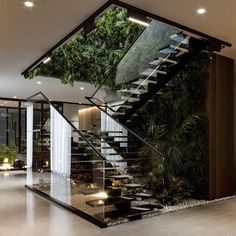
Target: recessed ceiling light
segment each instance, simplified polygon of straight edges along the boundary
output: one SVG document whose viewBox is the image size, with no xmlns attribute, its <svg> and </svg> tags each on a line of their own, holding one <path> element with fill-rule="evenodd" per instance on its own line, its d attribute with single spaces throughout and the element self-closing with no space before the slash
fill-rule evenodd
<svg viewBox="0 0 236 236">
<path fill-rule="evenodd" d="M 51 57 L 47 57 L 43 62 L 44 64 L 48 63 L 51 59 Z"/>
<path fill-rule="evenodd" d="M 206 13 L 206 9 L 204 8 L 199 8 L 197 11 L 198 14 L 205 14 Z"/>
<path fill-rule="evenodd" d="M 26 7 L 32 8 L 34 5 L 34 3 L 30 1 L 25 1 L 24 4 Z"/>
<path fill-rule="evenodd" d="M 37 81 L 37 84 L 40 85 L 43 83 L 41 81 Z"/>
<path fill-rule="evenodd" d="M 18 98 L 16 97 L 18 96 L 13 96 L 14 99 Z"/>
<path fill-rule="evenodd" d="M 80 87 L 80 90 L 84 90 L 84 87 Z"/>
</svg>

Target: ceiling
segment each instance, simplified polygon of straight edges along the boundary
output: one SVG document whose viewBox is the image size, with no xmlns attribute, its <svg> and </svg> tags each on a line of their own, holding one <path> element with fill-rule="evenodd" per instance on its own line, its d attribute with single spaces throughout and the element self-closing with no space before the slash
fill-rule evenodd
<svg viewBox="0 0 236 236">
<path fill-rule="evenodd" d="M 52 80 L 41 77 L 36 80 L 25 80 L 20 73 L 53 46 L 68 33 L 71 31 L 107 1 L 105 0 L 96 1 L 92 0 L 49 0 L 45 1 L 39 0 L 33 0 L 36 6 L 31 9 L 24 7 L 22 0 L 0 0 L 0 97 L 15 97 L 24 99 L 33 94 L 40 91 L 44 92 L 50 99 L 57 100 L 84 102 L 83 97 L 91 95 L 92 86 L 84 83 L 76 83 L 74 87 L 67 85 L 61 85 L 58 80 Z M 207 0 L 167 0 L 123 0 L 125 2 L 155 14 L 205 33 L 226 41 L 232 43 L 232 48 L 224 49 L 223 54 L 232 57 L 236 59 L 236 31 L 234 27 L 236 24 L 236 18 L 235 14 L 236 4 L 236 0 Z M 207 10 L 207 14 L 203 15 L 196 15 L 196 9 L 204 6 Z M 43 83 L 40 85 L 36 84 L 39 79 Z M 82 91 L 78 88 L 87 87 Z"/>
</svg>

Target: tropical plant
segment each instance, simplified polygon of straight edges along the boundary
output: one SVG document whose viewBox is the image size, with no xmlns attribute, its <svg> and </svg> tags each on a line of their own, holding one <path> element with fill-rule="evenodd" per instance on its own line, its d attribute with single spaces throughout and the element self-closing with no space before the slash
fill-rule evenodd
<svg viewBox="0 0 236 236">
<path fill-rule="evenodd" d="M 139 112 L 139 116 L 134 119 L 130 128 L 144 137 L 146 137 L 146 140 L 164 154 L 163 167 L 163 177 L 166 184 L 172 181 L 173 176 L 183 182 L 183 188 L 186 193 L 191 193 L 191 196 L 197 198 L 204 198 L 207 187 L 207 126 L 208 124 L 205 112 L 206 82 L 208 78 L 207 68 L 209 61 L 207 53 L 203 53 L 188 64 L 186 68 L 175 75 L 165 88 L 153 98 L 154 102 L 146 104 Z M 159 156 L 149 148 L 144 148 L 145 152 L 149 155 L 149 159 L 152 163 L 153 169 L 153 173 L 157 172 L 156 162 L 161 164 L 161 157 Z M 165 191 L 172 191 L 171 187 L 167 187 Z"/>
<path fill-rule="evenodd" d="M 17 151 L 17 149 L 16 145 L 12 144 L 9 146 L 5 145 L 7 144 L 2 144 L 0 147 L 0 163 L 2 163 L 7 159 L 9 164 L 11 164 L 11 166 L 14 162 Z"/>
<path fill-rule="evenodd" d="M 96 30 L 87 36 L 82 32 L 80 32 L 70 39 L 53 53 L 51 57 L 52 60 L 46 64 L 42 64 L 28 73 L 31 80 L 35 76 L 40 75 L 54 78 L 58 78 L 64 83 L 73 84 L 74 81 L 85 81 L 90 82 L 96 85 L 100 85 L 102 80 L 110 73 L 114 66 L 124 54 L 138 36 L 144 27 L 133 23 L 127 20 L 127 10 L 119 7 L 112 7 L 96 20 Z M 114 84 L 113 74 L 106 83 L 112 88 Z"/>
</svg>

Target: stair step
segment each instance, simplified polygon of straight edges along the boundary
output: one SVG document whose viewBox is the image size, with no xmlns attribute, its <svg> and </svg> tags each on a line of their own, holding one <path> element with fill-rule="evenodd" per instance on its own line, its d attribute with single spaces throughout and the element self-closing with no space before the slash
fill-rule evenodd
<svg viewBox="0 0 236 236">
<path fill-rule="evenodd" d="M 108 157 L 110 156 L 119 155 L 125 155 L 132 154 L 130 155 L 137 154 L 139 153 L 137 152 L 121 152 L 119 153 L 110 153 Z M 126 161 L 124 160 L 126 159 L 122 160 L 122 162 Z"/>
<path fill-rule="evenodd" d="M 167 55 L 171 54 L 175 54 L 178 52 L 169 46 L 166 47 L 165 47 L 159 50 L 160 53 L 165 54 L 169 54 Z"/>
<path fill-rule="evenodd" d="M 148 63 L 151 65 L 157 66 L 161 65 L 163 61 L 162 61 L 158 59 L 154 60 Z"/>
<path fill-rule="evenodd" d="M 122 131 L 115 131 L 109 130 L 111 131 L 107 130 L 109 131 L 99 131 L 85 130 L 80 130 L 81 132 L 92 133 L 96 133 L 94 132 L 99 133 L 122 133 Z"/>
<path fill-rule="evenodd" d="M 128 92 L 134 94 L 140 95 L 141 94 L 147 93 L 148 91 L 144 89 L 138 89 L 132 88 L 134 89 L 129 89 Z"/>
<path fill-rule="evenodd" d="M 100 150 L 105 149 L 118 149 L 122 147 L 97 147 L 99 146 L 95 147 L 95 148 Z M 86 147 L 86 149 L 90 150 L 93 148 L 91 147 Z"/>
<path fill-rule="evenodd" d="M 116 112 L 112 115 L 114 116 L 125 115 L 125 112 Z"/>
<path fill-rule="evenodd" d="M 162 57 L 159 57 L 159 61 L 160 60 L 163 62 L 167 62 L 173 64 L 177 64 L 177 61 L 175 60 L 170 59 Z"/>
<path fill-rule="evenodd" d="M 87 156 L 92 155 L 95 153 L 72 153 L 71 156 Z"/>
<path fill-rule="evenodd" d="M 131 109 L 133 107 L 130 105 L 121 105 L 120 108 Z"/>
<path fill-rule="evenodd" d="M 190 51 L 188 49 L 178 46 L 172 45 L 172 44 L 169 46 L 175 50 L 177 50 L 187 53 Z"/>
<path fill-rule="evenodd" d="M 106 136 L 103 138 L 127 138 L 127 136 Z M 104 137 L 99 137 L 102 138 Z"/>
<path fill-rule="evenodd" d="M 183 51 L 179 51 L 179 53 L 175 55 L 175 57 L 179 57 L 184 55 L 186 53 Z"/>
<path fill-rule="evenodd" d="M 157 69 L 158 70 L 156 70 L 149 68 L 144 71 L 139 74 L 141 75 L 155 77 L 157 77 L 157 74 L 162 74 L 166 75 L 168 73 L 165 71 Z"/>
<path fill-rule="evenodd" d="M 128 98 L 128 102 L 132 102 L 131 103 L 140 101 L 140 98 L 134 98 L 130 97 L 132 98 Z"/>
<path fill-rule="evenodd" d="M 130 105 L 120 104 L 122 105 L 114 105 L 111 107 L 116 107 L 128 109 L 132 108 L 132 106 Z"/>
<path fill-rule="evenodd" d="M 171 40 L 175 41 L 175 42 L 184 44 L 188 45 L 189 43 L 190 36 L 187 36 L 182 33 L 178 33 L 176 34 L 175 34 L 171 36 L 170 35 Z"/>
<path fill-rule="evenodd" d="M 132 84 L 139 85 L 143 85 L 144 86 L 150 84 L 157 84 L 157 82 L 153 80 L 151 80 L 145 79 L 147 80 L 143 79 L 139 79 L 139 80 L 132 82 Z"/>
<path fill-rule="evenodd" d="M 128 89 L 118 90 L 117 93 L 127 93 L 134 94 L 138 95 L 146 93 L 147 91 L 143 89 L 139 89 L 131 88 L 132 89 Z"/>
<path fill-rule="evenodd" d="M 90 142 L 93 144 L 105 144 L 103 143 L 111 144 L 122 143 L 126 143 L 126 141 L 101 141 L 103 140 L 99 141 L 101 140 L 95 141 L 90 141 L 89 139 L 89 143 Z M 84 141 L 80 141 L 77 143 L 82 144 L 86 144 L 88 143 Z"/>
</svg>

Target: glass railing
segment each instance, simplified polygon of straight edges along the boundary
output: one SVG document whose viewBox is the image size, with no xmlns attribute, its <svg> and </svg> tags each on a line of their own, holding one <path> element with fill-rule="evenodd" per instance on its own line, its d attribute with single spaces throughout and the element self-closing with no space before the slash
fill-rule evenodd
<svg viewBox="0 0 236 236">
<path fill-rule="evenodd" d="M 27 133 L 31 132 L 33 137 L 32 156 L 32 169 L 28 169 L 28 180 L 27 187 L 36 192 L 58 203 L 80 215 L 101 226 L 118 224 L 133 219 L 139 219 L 147 215 L 159 213 L 159 211 L 162 207 L 158 199 L 159 190 L 163 188 L 163 157 L 161 153 L 132 132 L 117 122 L 104 111 L 94 105 L 79 110 L 75 104 L 66 110 L 56 106 L 52 103 L 41 93 L 40 93 L 28 99 L 28 118 L 31 110 L 33 114 L 32 124 L 33 130 L 29 130 L 29 123 Z M 155 180 L 155 189 L 150 182 Z M 151 149 L 154 155 L 149 155 Z M 31 163 L 27 163 L 29 167 Z"/>
<path fill-rule="evenodd" d="M 91 97 L 97 100 L 102 104 L 106 103 L 111 108 L 115 110 L 119 109 L 120 105 L 128 103 L 132 106 L 132 103 L 138 101 L 140 96 L 146 93 L 149 85 L 157 84 L 168 71 L 168 67 L 177 64 L 179 58 L 173 56 L 176 52 L 176 48 L 180 46 L 187 46 L 187 39 L 181 34 L 179 29 L 158 21 L 152 20 L 149 25 L 142 33 L 111 73 L 104 82 Z"/>
</svg>

